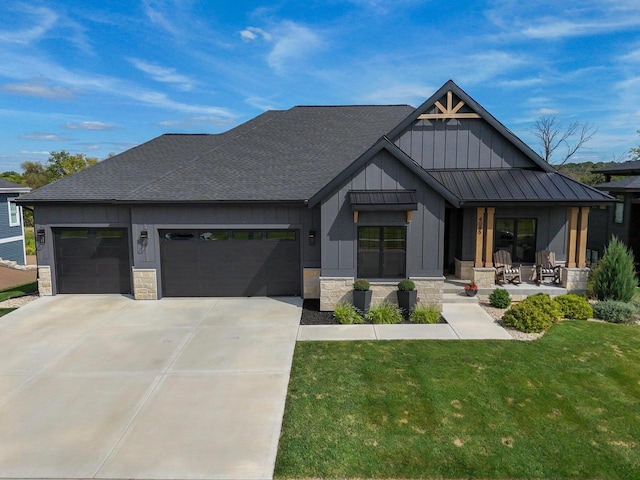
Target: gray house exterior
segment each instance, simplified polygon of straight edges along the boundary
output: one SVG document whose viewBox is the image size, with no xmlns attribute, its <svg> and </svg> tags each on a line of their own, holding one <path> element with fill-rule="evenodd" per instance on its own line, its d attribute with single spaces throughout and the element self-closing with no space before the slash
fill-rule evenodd
<svg viewBox="0 0 640 480">
<path fill-rule="evenodd" d="M 488 288 L 494 281 L 492 254 L 497 248 L 510 250 L 515 260 L 530 265 L 537 250 L 552 249 L 564 264 L 563 283 L 570 289 L 582 288 L 586 279 L 586 236 L 589 208 L 613 202 L 609 196 L 558 173 L 450 80 L 417 109 L 406 105 L 371 106 L 295 107 L 286 111 L 269 111 L 225 133 L 214 135 L 164 135 L 19 199 L 19 203 L 34 206 L 42 293 L 131 293 L 138 299 L 155 299 L 164 296 L 220 296 L 295 295 L 320 299 L 322 310 L 331 310 L 338 301 L 349 300 L 355 277 L 371 279 L 375 301 L 392 298 L 399 279 L 413 278 L 422 300 L 441 301 L 445 273 L 450 273 Z"/>
<path fill-rule="evenodd" d="M 627 245 L 633 251 L 636 261 L 636 267 L 640 268 L 640 161 L 627 161 L 619 164 L 594 170 L 593 173 L 599 173 L 604 175 L 606 181 L 596 186 L 600 190 L 611 195 L 616 199 L 617 203 L 594 210 L 589 230 L 589 237 L 587 257 L 595 263 L 601 256 L 605 247 L 614 235 Z M 615 175 L 616 179 L 612 179 Z"/>
<path fill-rule="evenodd" d="M 16 204 L 15 200 L 21 195 L 29 192 L 30 188 L 15 183 L 0 179 L 0 259 L 13 262 L 19 265 L 26 265 L 26 258 L 23 221 L 21 208 Z"/>
</svg>

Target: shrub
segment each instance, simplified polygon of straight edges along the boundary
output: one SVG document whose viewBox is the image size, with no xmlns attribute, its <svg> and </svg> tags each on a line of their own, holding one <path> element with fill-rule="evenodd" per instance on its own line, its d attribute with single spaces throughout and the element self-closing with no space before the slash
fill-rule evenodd
<svg viewBox="0 0 640 480">
<path fill-rule="evenodd" d="M 389 302 L 384 302 L 376 306 L 372 307 L 366 317 L 367 320 L 375 324 L 394 324 L 402 322 L 403 320 L 402 312 L 398 306 Z"/>
<path fill-rule="evenodd" d="M 368 291 L 370 288 L 370 283 L 368 280 L 364 279 L 357 279 L 353 284 L 353 286 L 354 290 L 363 291 Z"/>
<path fill-rule="evenodd" d="M 573 294 L 566 294 L 556 297 L 554 300 L 561 309 L 563 318 L 575 320 L 587 320 L 593 316 L 593 309 L 585 297 L 580 296 Z"/>
<path fill-rule="evenodd" d="M 438 322 L 441 316 L 441 312 L 435 304 L 417 304 L 410 316 L 410 320 L 412 323 L 427 324 L 434 324 Z"/>
<path fill-rule="evenodd" d="M 597 267 L 593 275 L 593 288 L 595 296 L 599 300 L 613 300 L 617 301 L 628 302 L 632 299 L 638 284 L 634 264 L 634 257 L 630 250 L 614 236 L 605 249 L 604 254 Z"/>
<path fill-rule="evenodd" d="M 553 302 L 549 296 L 545 294 L 536 294 L 525 299 L 518 304 L 514 305 L 504 314 L 503 319 L 505 325 L 527 333 L 532 333 L 546 331 L 555 322 L 559 319 L 562 314 L 557 303 Z"/>
<path fill-rule="evenodd" d="M 415 284 L 412 280 L 408 279 L 407 279 L 400 281 L 397 286 L 398 290 L 401 291 L 411 291 L 415 290 Z"/>
<path fill-rule="evenodd" d="M 596 303 L 593 308 L 594 317 L 608 322 L 630 324 L 636 322 L 638 311 L 634 305 L 630 303 L 609 300 Z"/>
<path fill-rule="evenodd" d="M 499 288 L 496 288 L 489 296 L 489 301 L 492 306 L 498 308 L 508 308 L 511 304 L 511 298 L 507 290 Z"/>
<path fill-rule="evenodd" d="M 340 324 L 358 324 L 363 323 L 364 319 L 362 317 L 359 313 L 357 308 L 353 305 L 349 303 L 343 302 L 336 305 L 333 315 L 337 320 Z"/>
</svg>

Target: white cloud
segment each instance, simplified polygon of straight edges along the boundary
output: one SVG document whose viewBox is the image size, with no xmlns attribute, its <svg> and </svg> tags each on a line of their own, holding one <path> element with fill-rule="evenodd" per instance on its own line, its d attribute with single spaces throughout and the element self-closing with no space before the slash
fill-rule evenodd
<svg viewBox="0 0 640 480">
<path fill-rule="evenodd" d="M 11 83 L 0 86 L 0 90 L 14 95 L 55 99 L 70 99 L 75 97 L 75 93 L 74 89 L 56 85 L 52 85 L 42 82 L 25 82 L 23 83 Z"/>
<path fill-rule="evenodd" d="M 165 3 L 161 0 L 144 0 L 143 5 L 145 13 L 150 21 L 175 36 L 179 35 L 179 29 L 168 19 L 169 15 L 165 11 L 167 8 Z"/>
<path fill-rule="evenodd" d="M 269 42 L 272 41 L 273 37 L 270 33 L 260 28 L 254 27 L 248 27 L 241 31 L 240 34 L 241 38 L 246 41 L 251 41 L 256 39 L 261 36 L 264 40 Z"/>
<path fill-rule="evenodd" d="M 267 57 L 267 61 L 270 67 L 275 70 L 281 72 L 291 66 L 290 64 L 305 59 L 323 46 L 323 41 L 320 35 L 313 31 L 309 28 L 290 21 L 286 21 L 281 23 L 274 33 L 275 45 Z"/>
<path fill-rule="evenodd" d="M 109 124 L 97 121 L 86 121 L 82 122 L 70 122 L 65 124 L 63 128 L 74 130 L 81 130 L 102 131 L 113 130 L 119 128 L 119 127 Z"/>
<path fill-rule="evenodd" d="M 50 152 L 48 151 L 32 151 L 22 150 L 21 149 L 20 154 L 25 155 L 39 155 L 46 156 L 50 155 Z"/>
<path fill-rule="evenodd" d="M 559 113 L 559 111 L 555 109 L 549 108 L 541 108 L 532 113 L 539 115 L 554 115 Z"/>
<path fill-rule="evenodd" d="M 530 38 L 543 39 L 552 39 L 600 34 L 615 31 L 623 30 L 633 28 L 637 28 L 640 19 L 637 14 L 618 19 L 602 19 L 599 21 L 562 20 L 558 21 L 555 17 L 544 17 L 536 20 L 537 26 L 522 29 L 522 34 Z"/>
<path fill-rule="evenodd" d="M 24 13 L 37 19 L 33 26 L 20 30 L 11 31 L 7 30 L 0 31 L 0 42 L 4 42 L 18 44 L 28 44 L 33 42 L 39 40 L 55 27 L 59 19 L 58 15 L 51 9 L 44 7 L 34 7 L 22 5 L 19 13 Z"/>
<path fill-rule="evenodd" d="M 176 120 L 167 120 L 159 122 L 158 121 L 158 125 L 168 127 L 178 126 L 181 127 L 191 127 L 195 125 L 202 124 L 208 124 L 218 126 L 225 126 L 229 125 L 232 121 L 228 118 L 224 118 L 219 116 L 197 115 L 199 116 L 192 116 L 180 121 Z"/>
<path fill-rule="evenodd" d="M 134 67 L 150 76 L 153 80 L 158 82 L 172 84 L 181 90 L 186 91 L 192 90 L 194 82 L 188 77 L 178 73 L 174 68 L 169 68 L 146 62 L 142 60 L 134 58 L 126 58 Z"/>
<path fill-rule="evenodd" d="M 545 80 L 539 77 L 532 77 L 530 78 L 517 79 L 503 80 L 498 82 L 498 85 L 509 88 L 520 88 L 529 87 L 545 83 Z"/>
<path fill-rule="evenodd" d="M 69 139 L 65 137 L 57 135 L 57 134 L 41 132 L 35 132 L 33 133 L 20 135 L 19 138 L 24 140 L 47 141 L 51 141 L 55 142 L 62 141 L 68 141 Z"/>
</svg>

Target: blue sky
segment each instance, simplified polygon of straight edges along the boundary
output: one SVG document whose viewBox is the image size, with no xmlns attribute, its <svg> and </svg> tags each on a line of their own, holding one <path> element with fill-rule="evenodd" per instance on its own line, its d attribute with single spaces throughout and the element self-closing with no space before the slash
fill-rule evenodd
<svg viewBox="0 0 640 480">
<path fill-rule="evenodd" d="M 629 148 L 640 144 L 640 15 L 639 0 L 574 0 L 485 1 L 349 0 L 305 1 L 139 0 L 92 2 L 77 0 L 18 1 L 0 4 L 0 171 L 17 170 L 24 160 L 46 160 L 49 151 L 63 149 L 103 158 L 110 152 L 118 153 L 166 132 L 218 133 L 249 119 L 268 109 L 283 109 L 302 104 L 420 104 L 450 78 L 521 138 L 538 150 L 530 129 L 540 114 L 551 114 L 564 123 L 590 121 L 599 132 L 575 160 L 609 160 L 622 157 Z"/>
</svg>

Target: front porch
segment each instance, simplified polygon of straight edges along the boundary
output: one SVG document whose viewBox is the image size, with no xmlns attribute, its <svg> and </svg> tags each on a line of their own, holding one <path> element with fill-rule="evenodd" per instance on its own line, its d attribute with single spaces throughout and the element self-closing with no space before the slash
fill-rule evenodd
<svg viewBox="0 0 640 480">
<path fill-rule="evenodd" d="M 529 280 L 525 280 L 520 284 L 493 285 L 489 287 L 479 287 L 476 297 L 467 297 L 464 290 L 464 286 L 470 282 L 467 280 L 463 280 L 452 275 L 445 276 L 443 291 L 444 303 L 475 303 L 475 299 L 483 302 L 487 301 L 490 294 L 497 288 L 502 288 L 507 290 L 513 301 L 520 301 L 528 296 L 543 293 L 553 297 L 569 293 L 568 288 L 551 283 L 543 282 L 539 286 L 534 282 Z"/>
</svg>

